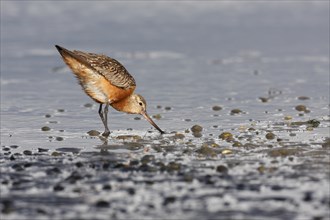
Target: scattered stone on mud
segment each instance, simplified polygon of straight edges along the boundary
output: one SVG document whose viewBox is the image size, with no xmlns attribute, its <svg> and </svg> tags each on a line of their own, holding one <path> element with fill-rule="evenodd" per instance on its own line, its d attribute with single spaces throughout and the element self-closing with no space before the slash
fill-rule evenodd
<svg viewBox="0 0 330 220">
<path fill-rule="evenodd" d="M 166 111 L 173 109 L 171 107 L 167 106 L 163 109 L 168 110 Z"/>
<path fill-rule="evenodd" d="M 202 132 L 203 129 L 202 126 L 198 125 L 195 125 L 191 127 L 191 131 L 194 133 L 198 133 Z"/>
<path fill-rule="evenodd" d="M 146 155 L 141 158 L 141 163 L 144 164 L 145 164 L 155 161 L 155 156 L 153 155 Z"/>
<path fill-rule="evenodd" d="M 141 140 L 142 139 L 141 136 L 137 135 L 120 135 L 116 137 L 116 139 L 121 140 L 131 140 L 129 139 L 137 140 Z"/>
<path fill-rule="evenodd" d="M 60 184 L 58 184 L 54 186 L 53 189 L 53 190 L 58 192 L 59 191 L 63 191 L 64 189 L 64 187 Z"/>
<path fill-rule="evenodd" d="M 169 162 L 167 166 L 166 165 L 166 170 L 169 172 L 179 171 L 181 168 L 181 164 L 176 162 Z"/>
<path fill-rule="evenodd" d="M 100 134 L 100 132 L 96 130 L 91 130 L 86 133 L 90 136 L 99 136 Z"/>
<path fill-rule="evenodd" d="M 234 115 L 242 113 L 242 110 L 238 109 L 232 109 L 230 113 L 232 115 Z"/>
<path fill-rule="evenodd" d="M 269 98 L 264 97 L 260 97 L 258 98 L 262 101 L 260 102 L 266 103 L 264 102 L 268 102 Z"/>
<path fill-rule="evenodd" d="M 214 111 L 219 111 L 223 109 L 221 108 L 223 107 L 216 105 L 212 107 L 213 112 Z"/>
<path fill-rule="evenodd" d="M 325 139 L 324 143 L 322 143 L 322 148 L 325 148 L 330 149 L 330 138 L 329 137 Z"/>
<path fill-rule="evenodd" d="M 185 135 L 180 133 L 176 133 L 173 137 L 175 139 L 181 139 L 181 140 L 185 138 Z"/>
<path fill-rule="evenodd" d="M 176 201 L 176 197 L 174 196 L 168 196 L 170 197 L 165 197 L 163 202 L 163 206 L 167 206 L 167 205 L 175 202 Z"/>
<path fill-rule="evenodd" d="M 260 174 L 262 174 L 266 172 L 271 173 L 277 170 L 277 168 L 275 167 L 266 167 L 263 165 L 262 165 L 258 167 L 257 170 L 257 172 L 258 170 Z"/>
<path fill-rule="evenodd" d="M 56 151 L 61 152 L 73 153 L 76 154 L 80 152 L 82 150 L 79 148 L 67 147 L 64 147 L 60 148 L 56 148 Z"/>
<path fill-rule="evenodd" d="M 141 118 L 139 117 L 134 117 L 134 120 L 141 120 Z"/>
<path fill-rule="evenodd" d="M 231 141 L 234 140 L 233 135 L 229 132 L 224 132 L 220 134 L 219 137 L 219 138 L 227 141 Z"/>
<path fill-rule="evenodd" d="M 221 154 L 224 155 L 232 154 L 233 152 L 233 151 L 229 149 L 225 149 L 221 151 Z"/>
<path fill-rule="evenodd" d="M 238 141 L 233 141 L 233 142 L 232 146 L 235 147 L 241 147 L 242 145 L 242 143 Z"/>
<path fill-rule="evenodd" d="M 205 145 L 201 146 L 198 150 L 195 151 L 199 154 L 206 157 L 215 157 L 217 154 L 214 149 L 211 148 Z"/>
<path fill-rule="evenodd" d="M 47 118 L 50 118 L 52 116 L 49 114 L 45 114 L 46 119 Z"/>
<path fill-rule="evenodd" d="M 157 115 L 153 115 L 152 117 L 158 120 L 162 118 L 163 117 L 159 114 L 155 114 Z"/>
<path fill-rule="evenodd" d="M 284 120 L 292 120 L 292 116 L 286 116 L 285 115 Z"/>
<path fill-rule="evenodd" d="M 18 145 L 10 145 L 9 147 L 13 149 L 15 149 L 19 147 Z"/>
<path fill-rule="evenodd" d="M 271 140 L 273 140 L 275 138 L 275 134 L 271 132 L 270 132 L 265 135 L 266 139 Z"/>
<path fill-rule="evenodd" d="M 43 131 L 47 131 L 51 130 L 50 127 L 46 126 L 44 126 L 40 129 Z"/>
<path fill-rule="evenodd" d="M 66 110 L 62 109 L 59 109 L 56 111 L 60 112 L 64 112 Z"/>
<path fill-rule="evenodd" d="M 161 109 L 163 107 L 161 105 L 157 105 L 156 107 L 157 109 Z"/>
<path fill-rule="evenodd" d="M 297 105 L 295 108 L 296 110 L 301 112 L 302 111 L 306 111 L 307 109 L 308 108 L 304 105 Z"/>
<path fill-rule="evenodd" d="M 12 201 L 8 199 L 5 199 L 1 201 L 2 205 L 2 210 L 0 211 L 4 214 L 8 214 L 14 211 L 14 205 Z"/>
<path fill-rule="evenodd" d="M 55 140 L 58 141 L 63 141 L 65 139 L 62 137 L 56 137 Z"/>
<path fill-rule="evenodd" d="M 60 156 L 64 155 L 63 154 L 59 152 L 53 151 L 55 152 L 52 152 L 51 156 L 56 156 L 54 157 Z"/>
<path fill-rule="evenodd" d="M 217 165 L 216 171 L 221 173 L 226 174 L 228 173 L 228 168 L 227 167 L 223 165 L 219 165 L 218 167 Z"/>
<path fill-rule="evenodd" d="M 32 151 L 28 150 L 24 150 L 23 153 L 24 155 L 28 155 L 28 156 L 32 155 Z"/>
<path fill-rule="evenodd" d="M 285 157 L 299 154 L 300 153 L 303 151 L 301 148 L 288 148 L 284 147 L 286 148 L 278 148 L 270 150 L 268 154 L 270 155 L 268 156 L 275 157 Z"/>
<path fill-rule="evenodd" d="M 104 190 L 108 191 L 112 190 L 112 186 L 109 184 L 104 184 L 102 188 Z"/>
<path fill-rule="evenodd" d="M 86 103 L 85 105 L 84 103 L 84 107 L 89 108 L 90 108 L 94 105 L 90 103 Z"/>
<path fill-rule="evenodd" d="M 298 126 L 305 125 L 310 126 L 315 128 L 319 126 L 320 123 L 321 122 L 315 119 L 310 119 L 312 120 L 305 121 L 291 122 L 290 125 L 293 126 Z"/>
<path fill-rule="evenodd" d="M 304 96 L 300 96 L 296 99 L 301 100 L 309 100 L 310 98 L 311 97 Z"/>
<path fill-rule="evenodd" d="M 110 206 L 109 202 L 102 200 L 100 200 L 96 202 L 95 205 L 97 208 L 109 208 Z"/>
<path fill-rule="evenodd" d="M 40 153 L 44 152 L 48 152 L 49 150 L 50 149 L 38 148 L 38 152 Z"/>
</svg>

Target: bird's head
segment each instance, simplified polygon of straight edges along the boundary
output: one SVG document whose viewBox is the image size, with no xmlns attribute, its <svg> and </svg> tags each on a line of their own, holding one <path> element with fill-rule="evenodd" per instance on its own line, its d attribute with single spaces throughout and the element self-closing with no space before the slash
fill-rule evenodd
<svg viewBox="0 0 330 220">
<path fill-rule="evenodd" d="M 147 113 L 146 108 L 146 102 L 144 98 L 141 95 L 137 94 L 132 94 L 130 98 L 130 108 L 127 112 L 135 114 L 140 114 L 152 125 L 162 134 L 166 133 L 160 129 L 156 124 L 149 116 Z"/>
</svg>

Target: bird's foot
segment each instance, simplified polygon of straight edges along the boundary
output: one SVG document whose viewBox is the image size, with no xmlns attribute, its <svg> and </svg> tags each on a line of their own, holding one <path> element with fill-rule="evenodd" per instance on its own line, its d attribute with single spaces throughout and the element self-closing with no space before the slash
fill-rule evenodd
<svg viewBox="0 0 330 220">
<path fill-rule="evenodd" d="M 110 135 L 110 131 L 107 131 L 107 130 L 103 132 L 102 135 L 102 136 L 107 137 Z"/>
</svg>

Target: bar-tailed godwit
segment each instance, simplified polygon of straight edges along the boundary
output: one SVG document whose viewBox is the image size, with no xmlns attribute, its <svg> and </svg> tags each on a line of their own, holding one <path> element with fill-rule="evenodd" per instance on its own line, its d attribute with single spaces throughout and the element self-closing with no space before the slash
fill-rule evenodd
<svg viewBox="0 0 330 220">
<path fill-rule="evenodd" d="M 57 45 L 55 46 L 61 55 L 64 61 L 70 68 L 77 78 L 85 93 L 95 101 L 100 104 L 98 111 L 105 128 L 105 132 L 101 135 L 108 137 L 110 133 L 107 123 L 107 117 L 109 104 L 118 111 L 134 114 L 140 114 L 145 117 L 148 122 L 152 125 L 162 134 L 164 133 L 147 114 L 146 107 L 146 101 L 141 95 L 134 93 L 136 86 L 135 80 L 129 73 L 121 63 L 114 59 L 104 55 L 84 52 L 75 50 L 71 51 Z M 101 108 L 104 103 L 105 105 L 104 109 Z"/>
</svg>

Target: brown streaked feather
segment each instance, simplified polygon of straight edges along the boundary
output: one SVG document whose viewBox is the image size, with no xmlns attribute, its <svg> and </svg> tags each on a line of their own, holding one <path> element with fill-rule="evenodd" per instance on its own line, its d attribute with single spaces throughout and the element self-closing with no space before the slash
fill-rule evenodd
<svg viewBox="0 0 330 220">
<path fill-rule="evenodd" d="M 104 55 L 84 52 L 75 50 L 71 51 L 57 45 L 57 48 L 63 57 L 65 54 L 72 57 L 87 67 L 91 68 L 104 77 L 113 85 L 123 89 L 129 89 L 136 86 L 135 80 L 129 73 L 123 65 L 116 60 L 112 58 L 108 57 Z"/>
<path fill-rule="evenodd" d="M 105 77 L 101 74 L 94 68 L 84 59 L 80 56 L 73 52 L 61 47 L 57 46 L 57 47 L 65 62 L 71 69 L 77 78 L 80 84 L 88 96 L 89 96 L 95 101 L 101 103 L 112 103 L 117 102 L 123 99 L 132 94 L 135 88 L 135 85 L 132 85 L 124 89 L 112 83 Z"/>
<path fill-rule="evenodd" d="M 80 51 L 74 50 L 73 53 L 78 56 L 79 56 L 81 60 L 82 60 L 93 68 L 100 74 L 106 78 L 112 84 L 116 86 L 124 89 L 128 89 L 131 87 L 136 86 L 135 80 L 134 79 L 129 73 L 123 65 L 116 60 L 112 58 L 108 57 L 104 55 L 91 53 L 87 53 Z"/>
</svg>

